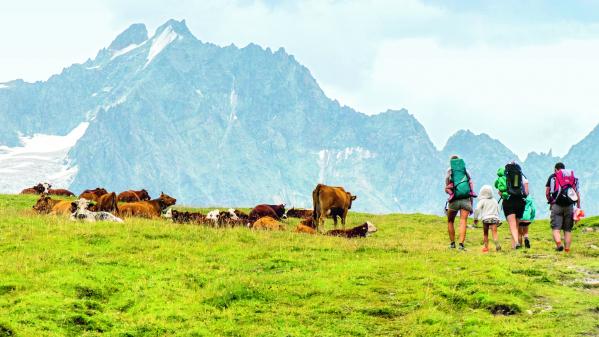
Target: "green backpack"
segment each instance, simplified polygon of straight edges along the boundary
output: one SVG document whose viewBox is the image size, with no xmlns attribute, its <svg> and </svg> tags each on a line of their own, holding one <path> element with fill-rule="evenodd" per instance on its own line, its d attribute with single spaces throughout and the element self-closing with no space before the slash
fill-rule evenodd
<svg viewBox="0 0 599 337">
<path fill-rule="evenodd" d="M 470 177 L 466 171 L 466 166 L 464 160 L 460 158 L 455 159 L 451 159 L 450 163 L 451 171 L 451 182 L 454 184 L 453 189 L 453 200 L 462 199 L 471 197 Z"/>
<path fill-rule="evenodd" d="M 535 219 L 536 213 L 536 209 L 534 204 L 534 200 L 530 196 L 525 199 L 526 200 L 525 209 L 523 216 L 521 220 L 524 221 L 533 222 Z"/>
<path fill-rule="evenodd" d="M 495 182 L 495 187 L 500 193 L 501 191 L 502 199 L 506 200 L 509 199 L 509 193 L 506 191 L 508 190 L 507 183 L 507 179 L 505 175 L 505 169 L 504 167 L 500 167 L 497 172 L 498 177 Z"/>
</svg>

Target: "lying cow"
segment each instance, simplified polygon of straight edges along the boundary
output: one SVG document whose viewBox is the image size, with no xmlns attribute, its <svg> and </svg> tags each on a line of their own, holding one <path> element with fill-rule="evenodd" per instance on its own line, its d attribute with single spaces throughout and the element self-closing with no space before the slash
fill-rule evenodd
<svg viewBox="0 0 599 337">
<path fill-rule="evenodd" d="M 119 193 L 117 200 L 120 202 L 132 202 L 147 201 L 151 200 L 151 199 L 147 190 L 143 189 L 138 191 L 132 190 L 130 190 Z"/>
<path fill-rule="evenodd" d="M 66 189 L 50 189 L 52 188 L 48 189 L 48 194 L 52 195 L 65 196 L 69 197 L 71 196 L 75 196 L 75 194 L 70 191 Z"/>
<path fill-rule="evenodd" d="M 30 188 L 23 189 L 20 193 L 21 194 L 37 194 L 35 195 L 47 194 L 49 189 L 51 185 L 47 183 L 38 183 L 38 184 Z"/>
<path fill-rule="evenodd" d="M 102 211 L 96 212 L 89 210 L 89 208 L 92 202 L 86 199 L 80 199 L 71 203 L 73 212 L 71 213 L 70 220 L 77 221 L 77 220 L 82 221 L 90 222 L 103 221 L 109 221 L 114 222 L 123 223 L 123 219 L 119 218 L 108 212 Z"/>
<path fill-rule="evenodd" d="M 38 213 L 42 214 L 65 215 L 72 213 L 71 206 L 71 201 L 67 200 L 59 200 L 50 198 L 47 194 L 42 194 L 35 204 L 32 208 Z"/>
<path fill-rule="evenodd" d="M 377 231 L 378 230 L 371 222 L 367 222 L 363 224 L 350 229 L 337 229 L 331 230 L 326 232 L 325 235 L 343 237 L 350 238 L 361 237 L 365 237 L 369 234 Z"/>
<path fill-rule="evenodd" d="M 334 187 L 318 184 L 312 193 L 314 209 L 313 217 L 317 222 L 319 228 L 324 225 L 326 216 L 330 213 L 333 217 L 335 229 L 337 226 L 337 216 L 340 217 L 343 228 L 345 228 L 345 223 L 348 210 L 351 209 L 352 203 L 357 197 L 348 192 L 345 191 L 343 187 Z"/>
<path fill-rule="evenodd" d="M 272 217 L 267 216 L 259 219 L 253 223 L 251 227 L 252 229 L 261 230 L 274 230 L 283 231 L 285 230 L 285 226 L 281 223 Z"/>
<path fill-rule="evenodd" d="M 121 216 L 134 216 L 150 218 L 156 217 L 160 217 L 162 211 L 176 203 L 176 199 L 169 196 L 163 193 L 161 193 L 159 198 L 148 201 L 144 201 L 128 203 L 120 205 L 117 213 Z"/>
<path fill-rule="evenodd" d="M 198 213 L 193 213 L 187 211 L 183 212 L 175 210 L 171 210 L 171 218 L 174 223 L 185 223 L 204 224 L 209 222 L 205 215 Z"/>
<path fill-rule="evenodd" d="M 81 198 L 93 201 L 98 201 L 99 198 L 104 195 L 108 193 L 106 189 L 97 187 L 99 188 L 97 188 L 92 190 L 89 189 L 84 191 L 79 195 L 79 199 L 82 199 Z"/>
<path fill-rule="evenodd" d="M 308 218 L 313 216 L 313 212 L 312 210 L 291 208 L 286 212 L 286 216 L 289 218 Z"/>
</svg>

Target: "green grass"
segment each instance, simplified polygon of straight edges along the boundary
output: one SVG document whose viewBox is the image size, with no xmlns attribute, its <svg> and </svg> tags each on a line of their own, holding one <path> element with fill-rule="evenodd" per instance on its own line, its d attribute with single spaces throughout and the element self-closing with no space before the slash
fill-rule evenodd
<svg viewBox="0 0 599 337">
<path fill-rule="evenodd" d="M 482 236 L 481 229 L 468 230 L 467 252 L 448 251 L 445 219 L 424 215 L 374 215 L 351 213 L 348 220 L 351 226 L 370 220 L 380 229 L 372 237 L 356 240 L 291 233 L 297 219 L 289 220 L 287 232 L 256 232 L 244 228 L 220 229 L 175 224 L 162 220 L 128 219 L 125 224 L 69 222 L 66 218 L 36 215 L 31 210 L 36 196 L 0 196 L 0 336 L 408 336 L 599 336 L 599 290 L 587 281 L 599 277 L 599 232 L 583 233 L 582 226 L 599 226 L 599 218 L 587 219 L 574 233 L 573 253 L 567 255 L 554 252 L 547 221 L 539 221 L 531 226 L 532 250 L 510 252 L 507 226 L 499 227 L 505 252 L 484 255 L 480 252 Z"/>
</svg>

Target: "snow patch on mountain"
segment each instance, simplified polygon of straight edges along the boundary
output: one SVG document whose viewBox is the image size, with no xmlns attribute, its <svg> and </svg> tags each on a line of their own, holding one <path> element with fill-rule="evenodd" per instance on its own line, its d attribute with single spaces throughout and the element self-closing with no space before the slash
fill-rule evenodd
<svg viewBox="0 0 599 337">
<path fill-rule="evenodd" d="M 10 88 L 9 87 L 9 86 L 5 84 L 1 83 L 0 84 L 0 89 Z"/>
<path fill-rule="evenodd" d="M 141 46 L 141 44 L 132 44 L 122 49 L 114 51 L 112 56 L 111 59 L 112 60 L 116 59 L 118 57 L 128 53 L 129 52 Z"/>
<path fill-rule="evenodd" d="M 147 57 L 147 61 L 143 68 L 147 67 L 158 54 L 171 43 L 180 37 L 172 28 L 171 26 L 167 26 L 161 33 L 158 37 L 154 38 Z"/>
<path fill-rule="evenodd" d="M 71 165 L 68 156 L 70 150 L 85 133 L 90 123 L 83 122 L 66 135 L 62 136 L 57 135 L 35 134 L 29 137 L 24 136 L 20 137 L 21 145 L 16 147 L 0 146 L 0 193 L 16 193 L 39 182 L 47 182 L 56 187 L 68 187 L 78 172 L 78 168 Z"/>
</svg>

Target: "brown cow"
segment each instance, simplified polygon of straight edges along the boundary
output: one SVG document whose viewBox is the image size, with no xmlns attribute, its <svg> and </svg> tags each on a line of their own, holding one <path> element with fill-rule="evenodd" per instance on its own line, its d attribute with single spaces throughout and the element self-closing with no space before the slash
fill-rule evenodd
<svg viewBox="0 0 599 337">
<path fill-rule="evenodd" d="M 324 234 L 331 236 L 336 236 L 349 238 L 362 237 L 366 237 L 369 233 L 376 232 L 377 228 L 370 222 L 367 222 L 363 224 L 350 229 L 338 229 L 330 230 Z"/>
<path fill-rule="evenodd" d="M 120 202 L 131 202 L 148 201 L 151 199 L 147 191 L 148 190 L 143 189 L 138 191 L 132 190 L 130 190 L 119 193 L 117 200 Z"/>
<path fill-rule="evenodd" d="M 86 199 L 92 201 L 98 201 L 99 197 L 108 193 L 106 189 L 97 187 L 99 188 L 97 188 L 92 190 L 89 189 L 84 191 L 80 194 L 79 199 Z"/>
<path fill-rule="evenodd" d="M 44 194 L 43 193 L 32 208 L 38 213 L 42 214 L 46 214 L 50 213 L 52 209 L 60 200 L 51 199 L 48 195 Z"/>
<path fill-rule="evenodd" d="M 324 225 L 325 219 L 328 213 L 330 212 L 340 216 L 343 228 L 345 228 L 345 222 L 348 210 L 351 209 L 352 203 L 358 196 L 353 196 L 350 192 L 346 192 L 343 187 L 334 187 L 318 184 L 312 193 L 314 209 L 313 217 L 317 222 L 318 228 Z M 337 217 L 333 215 L 335 229 L 337 226 Z"/>
<path fill-rule="evenodd" d="M 71 191 L 64 189 L 49 189 L 48 192 L 49 195 L 70 196 L 76 196 Z"/>
<path fill-rule="evenodd" d="M 299 223 L 294 231 L 294 232 L 299 233 L 313 234 L 317 234 L 317 232 L 314 228 L 304 225 L 300 223 L 300 225 Z"/>
<path fill-rule="evenodd" d="M 285 226 L 279 222 L 274 218 L 267 216 L 266 217 L 262 217 L 256 221 L 252 224 L 252 229 L 263 230 L 277 230 L 281 231 L 285 230 Z"/>
<path fill-rule="evenodd" d="M 112 192 L 110 193 L 104 194 L 98 197 L 96 205 L 89 208 L 91 212 L 102 212 L 100 211 L 109 212 L 118 212 L 117 198 L 116 193 Z"/>
<path fill-rule="evenodd" d="M 39 195 L 45 193 L 47 193 L 48 188 L 49 190 L 50 185 L 46 183 L 42 184 L 43 183 L 38 183 L 38 184 L 30 188 L 27 188 L 21 191 L 20 194 L 35 194 Z"/>
<path fill-rule="evenodd" d="M 313 216 L 313 211 L 311 210 L 303 209 L 299 209 L 291 208 L 293 209 L 289 209 L 286 213 L 286 216 L 290 218 L 290 217 L 297 218 L 308 218 Z"/>
<path fill-rule="evenodd" d="M 285 213 L 285 204 L 277 205 L 272 205 L 262 204 L 258 205 L 251 210 L 249 217 L 251 221 L 255 221 L 262 217 L 268 216 L 273 218 L 277 220 L 281 219 Z"/>
<path fill-rule="evenodd" d="M 119 214 L 122 216 L 136 216 L 150 218 L 155 217 L 159 217 L 163 210 L 170 206 L 174 205 L 176 203 L 176 199 L 169 196 L 163 193 L 161 193 L 159 198 L 148 201 L 143 201 L 128 203 L 119 206 Z"/>
<path fill-rule="evenodd" d="M 207 219 L 205 215 L 200 213 L 193 213 L 187 211 L 183 212 L 175 210 L 171 210 L 172 221 L 176 223 L 185 223 L 204 224 L 211 223 L 211 221 Z"/>
</svg>

